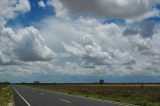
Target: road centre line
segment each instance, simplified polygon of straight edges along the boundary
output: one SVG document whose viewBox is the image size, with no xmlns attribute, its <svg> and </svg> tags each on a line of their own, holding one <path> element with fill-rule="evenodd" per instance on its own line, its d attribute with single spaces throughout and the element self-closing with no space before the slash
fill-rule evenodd
<svg viewBox="0 0 160 106">
<path fill-rule="evenodd" d="M 73 102 L 65 100 L 63 99 L 59 99 L 62 101 L 67 103 L 71 103 Z"/>
</svg>

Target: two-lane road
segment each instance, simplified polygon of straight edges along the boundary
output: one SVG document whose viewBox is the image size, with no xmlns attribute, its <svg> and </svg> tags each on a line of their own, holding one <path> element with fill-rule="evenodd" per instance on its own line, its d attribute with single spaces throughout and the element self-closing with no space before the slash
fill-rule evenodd
<svg viewBox="0 0 160 106">
<path fill-rule="evenodd" d="M 99 101 L 89 99 L 77 96 L 74 96 L 66 94 L 54 92 L 47 91 L 43 90 L 35 89 L 27 87 L 21 86 L 13 86 L 14 91 L 15 105 L 16 106 L 120 106 L 120 104 L 119 105 L 115 103 L 111 103 L 107 102 Z M 121 105 L 122 106 L 122 103 Z"/>
</svg>

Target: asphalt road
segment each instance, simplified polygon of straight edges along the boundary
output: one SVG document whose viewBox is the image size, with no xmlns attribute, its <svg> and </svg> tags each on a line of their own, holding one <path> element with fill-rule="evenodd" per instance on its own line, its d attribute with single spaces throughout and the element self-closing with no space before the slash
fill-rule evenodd
<svg viewBox="0 0 160 106">
<path fill-rule="evenodd" d="M 94 100 L 77 96 L 74 96 L 66 94 L 55 92 L 48 91 L 36 89 L 31 88 L 22 86 L 13 86 L 14 95 L 15 101 L 15 106 L 122 106 L 122 104 L 121 105 L 116 103 L 112 103 L 101 101 Z M 124 106 L 124 103 L 123 105 Z"/>
</svg>

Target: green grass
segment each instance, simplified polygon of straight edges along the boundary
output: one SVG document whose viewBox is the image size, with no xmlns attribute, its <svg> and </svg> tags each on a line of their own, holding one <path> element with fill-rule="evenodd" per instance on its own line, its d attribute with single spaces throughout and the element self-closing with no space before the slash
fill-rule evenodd
<svg viewBox="0 0 160 106">
<path fill-rule="evenodd" d="M 12 88 L 9 86 L 4 86 L 6 87 L 2 87 L 0 90 L 0 106 L 8 106 L 6 105 L 10 102 L 9 101 L 13 99 L 12 96 Z"/>
<path fill-rule="evenodd" d="M 114 101 L 118 102 L 131 104 L 143 106 L 160 106 L 160 102 L 154 102 L 149 99 L 150 98 L 144 97 L 138 97 L 134 98 L 130 97 L 114 96 L 104 96 L 100 94 L 92 94 L 76 91 L 78 92 L 73 91 L 75 92 L 70 91 L 58 90 L 51 90 L 54 91 L 61 92 L 73 95 L 78 95 L 83 96 L 89 98 L 99 99 L 106 100 Z"/>
<path fill-rule="evenodd" d="M 71 85 L 73 84 L 67 85 L 63 85 L 58 84 L 60 85 L 29 85 L 32 87 L 48 90 L 62 92 L 74 95 L 78 95 L 91 98 L 98 99 L 108 100 L 125 103 L 137 105 L 144 106 L 160 106 L 160 86 L 158 85 L 153 85 L 155 86 L 150 85 L 148 86 L 137 86 L 133 85 L 127 86 L 123 86 L 115 85 L 117 86 L 107 85 L 102 86 L 100 85 Z"/>
</svg>

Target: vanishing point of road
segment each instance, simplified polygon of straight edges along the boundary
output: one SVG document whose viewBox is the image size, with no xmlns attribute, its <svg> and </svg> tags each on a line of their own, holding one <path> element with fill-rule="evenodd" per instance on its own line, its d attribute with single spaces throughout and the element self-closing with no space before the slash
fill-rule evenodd
<svg viewBox="0 0 160 106">
<path fill-rule="evenodd" d="M 74 96 L 72 95 L 66 94 L 55 92 L 43 90 L 31 88 L 17 85 L 14 85 L 13 87 L 13 91 L 15 102 L 15 106 L 125 106 L 125 104 L 115 103 L 104 101 L 95 100 L 82 97 L 78 96 Z"/>
</svg>

